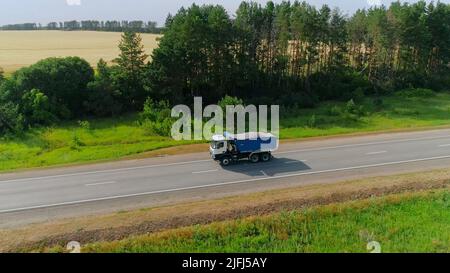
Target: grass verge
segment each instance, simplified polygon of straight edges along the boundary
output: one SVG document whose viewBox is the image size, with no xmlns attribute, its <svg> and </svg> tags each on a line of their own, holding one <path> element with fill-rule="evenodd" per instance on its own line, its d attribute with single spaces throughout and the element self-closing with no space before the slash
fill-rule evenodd
<svg viewBox="0 0 450 273">
<path fill-rule="evenodd" d="M 275 253 L 294 252 L 320 252 L 366 252 L 367 243 L 374 240 L 380 243 L 384 252 L 450 252 L 450 190 L 419 193 L 411 193 L 348 203 L 331 205 L 299 211 L 279 213 L 262 217 L 254 217 L 200 226 L 190 227 L 131 238 L 120 241 L 91 244 L 82 248 L 86 252 L 152 253 L 193 252 L 239 252 Z"/>
</svg>

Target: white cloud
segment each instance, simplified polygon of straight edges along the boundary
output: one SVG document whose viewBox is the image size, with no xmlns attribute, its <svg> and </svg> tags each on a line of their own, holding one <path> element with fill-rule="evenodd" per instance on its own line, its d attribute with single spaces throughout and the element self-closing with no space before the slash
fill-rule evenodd
<svg viewBox="0 0 450 273">
<path fill-rule="evenodd" d="M 81 0 L 66 0 L 67 5 L 72 6 L 80 6 L 81 4 Z"/>
<path fill-rule="evenodd" d="M 367 0 L 368 5 L 373 6 L 380 6 L 382 5 L 382 1 L 380 0 Z"/>
</svg>

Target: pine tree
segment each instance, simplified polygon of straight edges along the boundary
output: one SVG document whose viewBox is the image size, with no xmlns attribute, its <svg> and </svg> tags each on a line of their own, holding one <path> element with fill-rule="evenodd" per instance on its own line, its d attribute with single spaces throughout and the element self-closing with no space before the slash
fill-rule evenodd
<svg viewBox="0 0 450 273">
<path fill-rule="evenodd" d="M 141 36 L 134 32 L 126 32 L 122 35 L 122 39 L 119 44 L 120 53 L 118 58 L 114 60 L 118 67 L 115 77 L 123 98 L 125 100 L 125 104 L 132 108 L 128 110 L 138 109 L 142 106 L 146 98 L 146 92 L 144 84 L 144 77 L 146 70 L 146 61 L 149 56 L 145 52 Z"/>
</svg>

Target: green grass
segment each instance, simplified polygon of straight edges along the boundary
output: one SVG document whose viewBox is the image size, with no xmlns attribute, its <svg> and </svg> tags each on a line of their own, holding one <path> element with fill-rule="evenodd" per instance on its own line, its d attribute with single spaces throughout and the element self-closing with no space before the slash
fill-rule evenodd
<svg viewBox="0 0 450 273">
<path fill-rule="evenodd" d="M 345 103 L 328 102 L 324 103 L 313 109 L 306 109 L 299 111 L 289 118 L 286 118 L 281 121 L 281 134 L 283 139 L 311 137 L 364 132 L 369 132 L 402 129 L 428 127 L 450 125 L 450 93 L 438 93 L 433 96 L 426 98 L 415 97 L 413 98 L 407 98 L 399 96 L 391 96 L 382 98 L 384 103 L 379 110 L 373 104 L 373 99 L 367 99 L 360 104 L 364 105 L 364 109 L 368 114 L 355 121 L 346 119 L 331 112 L 330 109 L 335 106 L 345 108 Z M 315 115 L 315 126 L 311 126 L 310 121 Z"/>
<path fill-rule="evenodd" d="M 0 144 L 0 170 L 9 170 L 23 168 L 41 167 L 46 166 L 93 161 L 121 158 L 127 156 L 181 144 L 169 138 L 151 135 L 143 128 L 136 124 L 137 117 L 134 115 L 114 120 L 108 119 L 90 121 L 90 128 L 83 128 L 76 122 L 67 123 L 61 126 L 53 128 L 48 128 L 34 129 L 19 138 L 7 140 L 2 140 Z"/>
<path fill-rule="evenodd" d="M 117 159 L 166 147 L 192 143 L 193 142 L 177 142 L 165 137 L 153 136 L 144 129 L 136 124 L 136 116 L 132 115 L 118 119 L 90 120 L 90 129 L 84 129 L 76 122 L 67 123 L 58 127 L 50 128 L 33 129 L 23 136 L 11 139 L 0 139 L 0 171 L 57 165 L 64 164 Z M 425 98 L 417 97 L 408 98 L 397 96 L 383 97 L 383 105 L 380 109 L 376 109 L 370 98 L 361 103 L 367 115 L 355 120 L 339 115 L 330 110 L 335 106 L 345 109 L 345 103 L 339 102 L 326 102 L 313 109 L 295 109 L 288 114 L 281 111 L 282 118 L 281 123 L 281 138 L 289 139 L 375 131 L 412 128 L 418 128 L 450 125 L 450 93 L 440 93 Z"/>
<path fill-rule="evenodd" d="M 300 211 L 280 213 L 267 216 L 215 223 L 209 225 L 184 228 L 148 235 L 138 236 L 120 241 L 98 243 L 84 246 L 83 252 L 132 252 L 147 253 L 160 252 L 164 253 L 183 252 L 251 252 L 275 253 L 294 252 L 367 252 L 366 246 L 369 241 L 376 241 L 381 244 L 382 252 L 450 252 L 450 192 L 446 190 L 432 192 L 407 194 L 319 207 Z M 49 251 L 63 251 L 57 248 Z"/>
</svg>

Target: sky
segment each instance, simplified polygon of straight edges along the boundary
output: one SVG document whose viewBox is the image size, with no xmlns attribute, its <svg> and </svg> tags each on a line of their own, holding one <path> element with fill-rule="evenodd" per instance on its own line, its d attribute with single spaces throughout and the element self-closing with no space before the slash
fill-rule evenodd
<svg viewBox="0 0 450 273">
<path fill-rule="evenodd" d="M 183 6 L 189 6 L 193 3 L 202 4 L 219 4 L 223 6 L 233 15 L 241 0 L 1 0 L 0 13 L 0 25 L 30 22 L 42 23 L 45 24 L 52 21 L 81 20 L 132 20 L 157 21 L 160 25 L 163 24 L 168 13 L 176 13 L 179 8 Z M 349 15 L 359 8 L 367 8 L 372 5 L 383 4 L 388 5 L 392 0 L 306 0 L 311 4 L 319 6 L 323 4 L 327 4 L 332 7 L 338 7 L 343 11 Z M 450 0 L 441 0 L 441 2 L 450 3 Z M 267 1 L 257 0 L 255 2 L 264 3 Z M 276 0 L 273 2 L 281 2 L 281 0 Z M 412 0 L 406 2 L 416 2 Z"/>
</svg>

